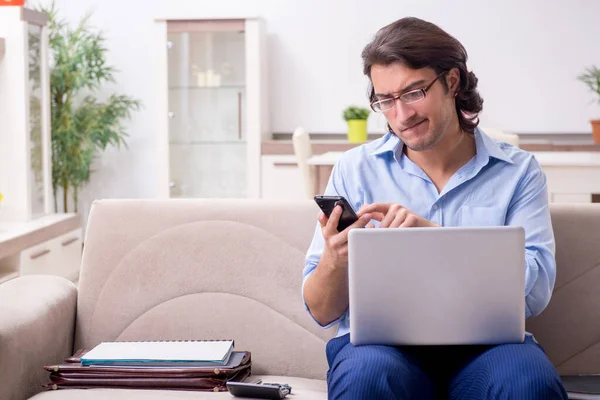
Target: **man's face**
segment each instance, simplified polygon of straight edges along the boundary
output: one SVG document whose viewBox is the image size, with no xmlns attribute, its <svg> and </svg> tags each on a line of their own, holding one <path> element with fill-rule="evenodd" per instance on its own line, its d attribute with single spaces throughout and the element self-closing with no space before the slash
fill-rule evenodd
<svg viewBox="0 0 600 400">
<path fill-rule="evenodd" d="M 451 89 L 447 94 L 439 81 L 446 78 L 445 74 L 435 81 L 437 75 L 433 69 L 429 68 L 414 70 L 397 63 L 385 66 L 381 65 L 373 65 L 371 69 L 371 78 L 375 91 L 376 101 L 401 95 L 412 90 L 426 88 L 430 83 L 434 82 L 426 93 L 425 98 L 410 104 L 406 104 L 400 99 L 396 100 L 393 108 L 383 113 L 394 132 L 408 148 L 414 151 L 421 151 L 431 149 L 441 141 L 449 126 L 456 111 Z M 453 79 L 457 78 L 453 70 L 447 75 Z"/>
</svg>

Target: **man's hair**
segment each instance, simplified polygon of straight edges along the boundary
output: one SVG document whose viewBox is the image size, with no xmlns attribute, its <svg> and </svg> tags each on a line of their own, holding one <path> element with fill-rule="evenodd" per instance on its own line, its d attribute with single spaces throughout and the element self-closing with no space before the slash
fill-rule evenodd
<svg viewBox="0 0 600 400">
<path fill-rule="evenodd" d="M 407 17 L 396 21 L 380 29 L 373 40 L 365 47 L 362 53 L 364 74 L 369 77 L 369 98 L 371 102 L 376 101 L 375 93 L 371 78 L 371 69 L 373 65 L 382 65 L 387 66 L 395 63 L 399 63 L 411 69 L 432 68 L 438 75 L 447 72 L 454 67 L 460 71 L 460 85 L 456 94 L 456 109 L 460 126 L 464 131 L 472 133 L 479 123 L 478 114 L 482 109 L 483 101 L 477 90 L 477 84 L 478 80 L 474 73 L 467 70 L 466 62 L 468 57 L 464 46 L 456 39 L 434 24 L 417 18 Z M 448 86 L 444 75 L 440 80 L 447 94 Z"/>
</svg>

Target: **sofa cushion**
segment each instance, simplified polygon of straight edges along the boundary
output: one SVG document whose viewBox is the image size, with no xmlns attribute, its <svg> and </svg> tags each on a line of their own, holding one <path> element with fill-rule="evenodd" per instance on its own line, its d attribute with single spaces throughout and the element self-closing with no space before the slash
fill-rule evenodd
<svg viewBox="0 0 600 400">
<path fill-rule="evenodd" d="M 211 392 L 179 391 L 157 390 L 133 390 L 111 389 L 70 389 L 64 390 L 42 392 L 30 399 L 35 400 L 101 400 L 109 398 L 112 400 L 128 399 L 126 400 L 179 400 L 212 399 L 216 400 L 221 399 L 234 399 L 228 392 L 215 393 Z M 249 381 L 260 379 L 264 382 L 269 383 L 281 383 L 289 384 L 292 388 L 293 400 L 319 400 L 327 398 L 327 389 L 325 381 L 319 380 L 278 376 L 253 376 Z"/>
<path fill-rule="evenodd" d="M 231 199 L 173 199 L 169 200 L 100 200 L 93 204 L 88 222 L 79 288 L 77 311 L 75 350 L 93 347 L 103 341 L 222 339 L 234 339 L 236 350 L 246 350 L 252 352 L 252 370 L 254 374 L 295 376 L 310 379 L 324 379 L 327 368 L 325 353 L 326 342 L 335 332 L 335 328 L 326 330 L 320 328 L 304 309 L 301 294 L 301 284 L 304 259 L 317 223 L 318 207 L 312 202 L 274 202 L 263 200 Z"/>
</svg>

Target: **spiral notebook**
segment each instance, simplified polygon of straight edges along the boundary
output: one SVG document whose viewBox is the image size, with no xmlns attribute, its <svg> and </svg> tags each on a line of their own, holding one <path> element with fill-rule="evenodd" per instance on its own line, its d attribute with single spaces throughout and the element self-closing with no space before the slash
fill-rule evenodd
<svg viewBox="0 0 600 400">
<path fill-rule="evenodd" d="M 170 366 L 187 367 L 222 366 L 227 364 L 231 355 L 234 345 L 234 340 L 198 340 L 194 341 L 151 341 L 129 342 L 103 342 L 81 357 L 81 364 L 85 366 L 92 365 L 119 366 L 154 366 L 163 367 Z"/>
</svg>

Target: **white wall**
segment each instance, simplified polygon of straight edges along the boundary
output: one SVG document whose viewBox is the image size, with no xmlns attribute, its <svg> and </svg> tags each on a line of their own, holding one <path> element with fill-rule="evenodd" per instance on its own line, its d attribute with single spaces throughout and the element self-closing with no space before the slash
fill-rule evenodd
<svg viewBox="0 0 600 400">
<path fill-rule="evenodd" d="M 600 36 L 600 2 L 593 0 L 505 0 L 492 3 L 473 0 L 382 0 L 375 2 L 364 0 L 126 0 L 56 0 L 57 5 L 68 19 L 75 20 L 91 9 L 95 10 L 92 22 L 107 33 L 110 61 L 119 69 L 118 84 L 107 88 L 107 92 L 115 89 L 140 98 L 146 107 L 128 124 L 130 150 L 107 152 L 98 162 L 92 184 L 84 198 L 87 203 L 95 197 L 152 197 L 157 193 L 155 174 L 156 133 L 152 116 L 159 111 L 154 86 L 151 33 L 154 19 L 169 16 L 200 17 L 213 14 L 256 15 L 264 17 L 267 23 L 270 78 L 271 118 L 270 124 L 273 132 L 290 132 L 300 124 L 310 132 L 345 132 L 345 126 L 340 113 L 349 104 L 367 105 L 365 79 L 362 74 L 360 52 L 379 27 L 405 16 L 417 16 L 434 22 L 459 39 L 466 47 L 470 57 L 469 66 L 480 78 L 480 89 L 485 101 L 482 122 L 516 132 L 590 132 L 588 119 L 600 116 L 600 107 L 592 103 L 593 97 L 576 77 L 588 64 L 600 64 L 597 41 Z M 371 132 L 381 132 L 385 124 L 383 119 L 372 116 L 369 125 Z"/>
</svg>

